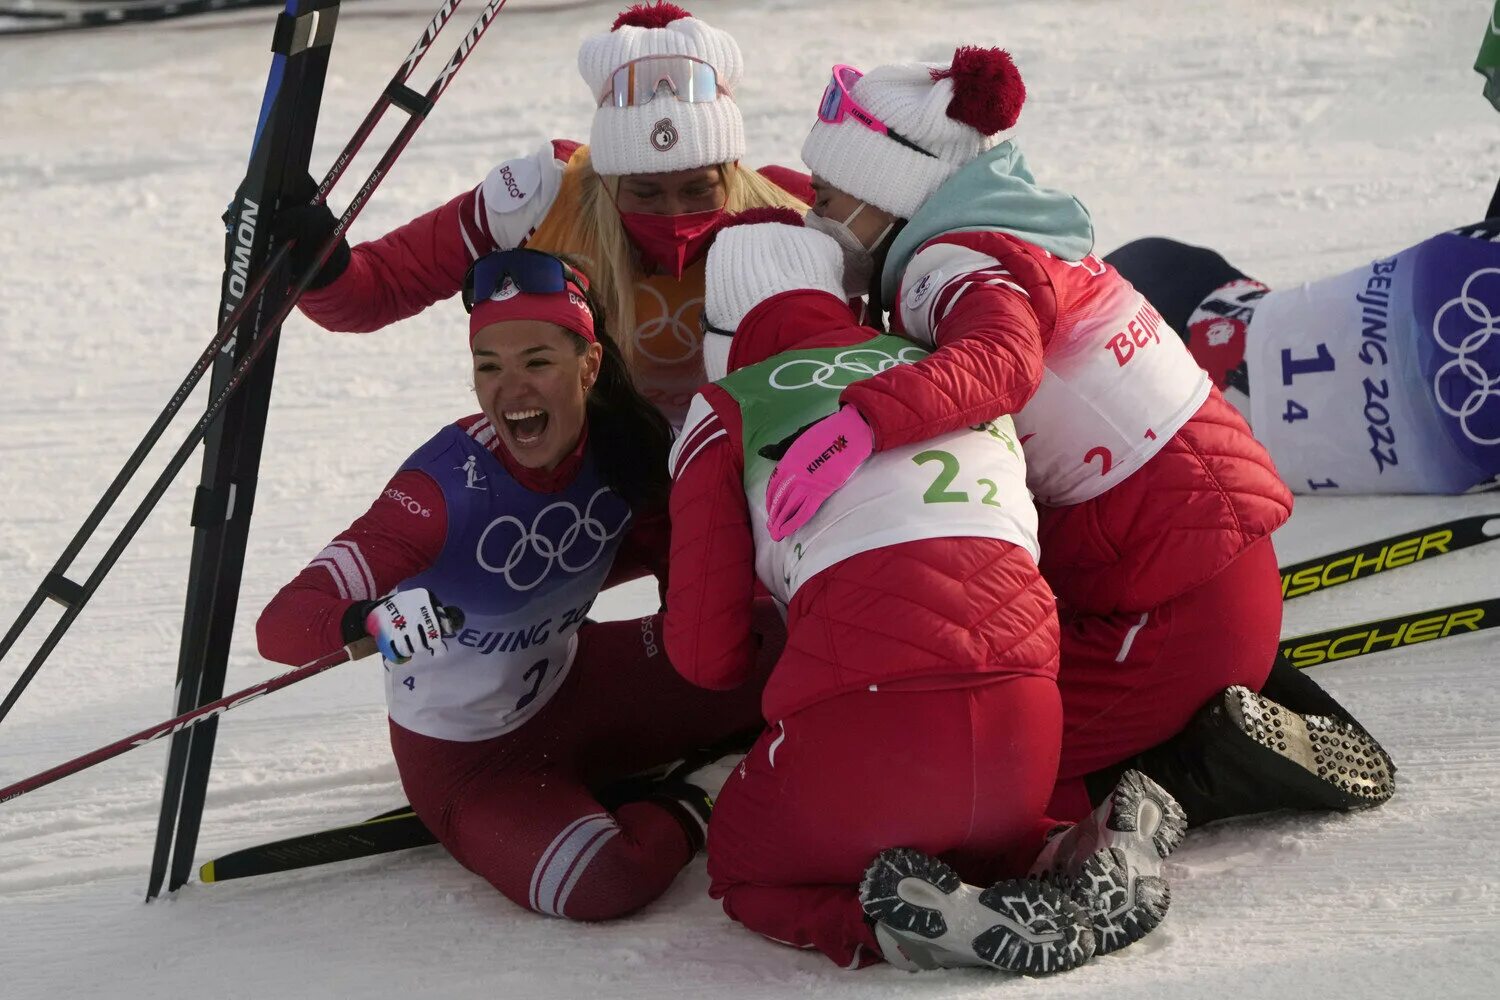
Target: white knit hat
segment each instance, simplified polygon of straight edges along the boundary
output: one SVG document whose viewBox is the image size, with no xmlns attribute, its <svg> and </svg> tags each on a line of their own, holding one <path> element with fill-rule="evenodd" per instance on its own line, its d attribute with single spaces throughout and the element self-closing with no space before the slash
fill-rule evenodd
<svg viewBox="0 0 1500 1000">
<path fill-rule="evenodd" d="M 629 62 L 648 56 L 681 55 L 701 60 L 714 68 L 722 92 L 708 104 L 679 101 L 665 93 L 643 105 L 619 108 L 608 102 L 595 110 L 589 144 L 593 168 L 601 175 L 622 175 L 676 171 L 736 161 L 745 154 L 742 116 L 732 96 L 742 76 L 743 60 L 738 46 L 730 34 L 713 28 L 671 3 L 640 4 L 631 7 L 618 16 L 611 31 L 585 39 L 578 53 L 578 68 L 596 103 L 602 98 L 614 71 Z"/>
<path fill-rule="evenodd" d="M 924 155 L 848 117 L 835 125 L 817 119 L 802 148 L 802 160 L 813 173 L 839 189 L 900 218 L 911 219 L 921 204 L 966 164 L 1007 137 L 1015 125 L 1025 98 L 1025 87 L 1009 54 L 999 49 L 959 47 L 950 66 L 922 63 L 879 66 L 860 78 L 850 89 L 856 101 L 892 130 L 933 155 Z"/>
<path fill-rule="evenodd" d="M 757 208 L 730 216 L 716 235 L 707 256 L 705 280 L 705 311 L 712 326 L 733 332 L 748 313 L 763 300 L 782 292 L 805 289 L 825 291 L 842 299 L 843 252 L 835 240 L 821 232 L 804 227 L 800 215 L 790 208 Z"/>
</svg>

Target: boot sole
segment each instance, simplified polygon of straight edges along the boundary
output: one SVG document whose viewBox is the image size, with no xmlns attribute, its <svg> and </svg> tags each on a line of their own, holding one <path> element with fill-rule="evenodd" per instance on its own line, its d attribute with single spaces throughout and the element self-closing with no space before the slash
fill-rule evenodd
<svg viewBox="0 0 1500 1000">
<path fill-rule="evenodd" d="M 1087 961 L 1094 953 L 1094 935 L 1088 914 L 1060 888 L 1035 879 L 1008 879 L 982 891 L 964 884 L 950 866 L 917 850 L 900 848 L 883 851 L 868 868 L 859 892 L 865 915 L 892 933 L 914 964 L 926 968 L 982 965 L 1019 974 L 1042 975 L 1069 970 Z"/>
<path fill-rule="evenodd" d="M 1104 826 L 1117 835 L 1112 845 L 1091 855 L 1070 882 L 1075 899 L 1089 911 L 1096 940 L 1096 954 L 1109 954 L 1136 942 L 1160 925 L 1170 905 L 1170 887 L 1160 873 L 1160 863 L 1179 846 L 1188 828 L 1185 812 L 1170 794 L 1139 771 L 1126 771 L 1112 794 L 1111 814 Z"/>
<path fill-rule="evenodd" d="M 1311 805 L 1342 809 L 1370 808 L 1388 801 L 1396 790 L 1389 760 L 1383 749 L 1369 735 L 1341 720 L 1315 715 L 1303 716 L 1243 687 L 1229 687 L 1221 704 L 1227 721 L 1261 750 L 1275 756 L 1278 777 Z"/>
</svg>

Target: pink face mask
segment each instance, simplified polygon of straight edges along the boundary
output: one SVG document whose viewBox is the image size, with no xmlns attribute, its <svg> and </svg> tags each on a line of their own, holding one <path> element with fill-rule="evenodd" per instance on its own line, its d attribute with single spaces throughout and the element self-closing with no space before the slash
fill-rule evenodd
<svg viewBox="0 0 1500 1000">
<path fill-rule="evenodd" d="M 646 261 L 654 265 L 658 271 L 680 278 L 685 268 L 705 253 L 714 227 L 725 211 L 721 208 L 675 215 L 659 215 L 637 212 L 621 212 L 620 217 L 627 235 Z"/>
</svg>

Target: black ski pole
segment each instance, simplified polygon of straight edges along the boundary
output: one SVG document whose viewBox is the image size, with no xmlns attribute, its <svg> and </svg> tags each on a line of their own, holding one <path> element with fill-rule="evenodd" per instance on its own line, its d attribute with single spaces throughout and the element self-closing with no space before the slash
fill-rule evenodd
<svg viewBox="0 0 1500 1000">
<path fill-rule="evenodd" d="M 237 327 L 288 253 L 289 245 L 284 244 L 274 253 L 222 321 L 218 331 L 57 560 L 0 642 L 0 660 L 4 659 L 46 599 L 55 600 L 66 609 L 0 705 L 0 722 L 6 716 L 108 571 L 118 553 L 101 562 L 82 585 L 68 578 L 65 574 L 194 389 L 236 333 Z M 462 0 L 445 0 L 325 177 L 312 203 L 321 203 L 343 174 L 391 104 L 412 94 L 404 84 Z M 336 234 L 319 254 L 317 268 L 325 261 L 353 217 L 347 213 Z M 220 394 L 199 424 L 206 426 L 222 406 L 228 394 Z M 302 281 L 290 297 L 283 319 L 309 282 Z M 160 488 L 148 496 L 147 514 L 161 493 Z M 127 544 L 136 527 L 128 527 Z M 189 436 L 195 442 L 203 435 Z"/>
</svg>

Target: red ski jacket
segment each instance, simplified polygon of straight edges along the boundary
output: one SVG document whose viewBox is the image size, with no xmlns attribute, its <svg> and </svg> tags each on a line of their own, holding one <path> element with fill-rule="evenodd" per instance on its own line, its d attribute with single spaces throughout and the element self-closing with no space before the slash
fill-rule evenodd
<svg viewBox="0 0 1500 1000">
<path fill-rule="evenodd" d="M 764 692 L 763 714 L 772 723 L 799 709 L 844 692 L 873 688 L 932 689 L 966 686 L 1018 675 L 1056 676 L 1058 654 L 1056 603 L 1027 551 L 1000 538 L 927 538 L 862 552 L 813 576 L 796 591 L 788 607 L 788 643 Z M 744 681 L 755 659 L 749 608 L 758 583 L 748 501 L 746 494 L 740 408 L 723 388 L 710 384 L 699 392 L 713 412 L 689 426 L 674 453 L 671 560 L 664 632 L 669 659 L 687 679 L 705 688 L 728 689 Z M 775 296 L 755 307 L 737 327 L 730 359 L 731 371 L 789 349 L 851 345 L 871 338 L 875 331 L 856 325 L 848 304 L 822 292 L 798 291 Z"/>
<path fill-rule="evenodd" d="M 1042 571 L 1063 607 L 1090 614 L 1143 612 L 1202 584 L 1289 518 L 1293 498 L 1246 423 L 1210 384 L 1196 386 L 1175 355 L 1181 344 L 1152 307 L 1112 268 L 1091 255 L 1080 262 L 1063 261 L 1026 242 L 995 230 L 948 233 L 925 243 L 905 268 L 892 325 L 937 349 L 928 358 L 855 383 L 841 393 L 874 429 L 877 450 L 904 445 L 1006 413 L 1015 414 L 1039 506 Z M 1083 499 L 1062 503 L 1045 492 L 1054 480 Z M 1160 422 L 1141 414 L 1165 409 Z M 1156 390 L 1170 385 L 1172 400 Z"/>
</svg>

